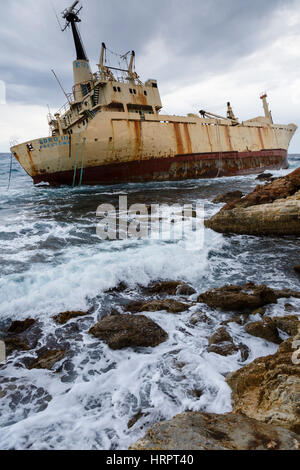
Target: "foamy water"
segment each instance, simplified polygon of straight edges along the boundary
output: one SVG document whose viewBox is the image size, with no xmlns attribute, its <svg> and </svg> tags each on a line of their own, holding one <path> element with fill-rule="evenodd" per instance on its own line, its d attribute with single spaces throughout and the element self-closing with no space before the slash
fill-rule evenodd
<svg viewBox="0 0 300 470">
<path fill-rule="evenodd" d="M 0 307 L 0 328 L 5 329 L 11 320 L 33 318 L 38 320 L 42 333 L 38 347 L 61 348 L 69 350 L 66 358 L 55 366 L 53 371 L 28 370 L 25 365 L 27 358 L 36 357 L 35 351 L 18 352 L 9 357 L 6 365 L 0 368 L 0 386 L 8 392 L 0 401 L 0 449 L 125 449 L 145 433 L 152 424 L 186 410 L 223 413 L 231 410 L 230 390 L 225 381 L 226 374 L 243 366 L 239 353 L 226 358 L 207 351 L 208 338 L 229 315 L 195 304 L 187 312 L 177 315 L 160 312 L 146 314 L 169 333 L 169 339 L 158 347 L 112 351 L 103 342 L 88 335 L 89 328 L 105 313 L 141 296 L 140 287 L 156 280 L 183 280 L 194 286 L 198 293 L 227 283 L 262 282 L 272 287 L 299 289 L 299 281 L 292 269 L 299 257 L 300 240 L 290 237 L 285 239 L 238 236 L 225 236 L 206 229 L 203 248 L 192 251 L 186 250 L 188 239 L 174 242 L 149 240 L 100 241 L 96 234 L 96 209 L 102 203 L 117 204 L 120 195 L 127 195 L 129 203 L 185 204 L 204 203 L 206 216 L 212 215 L 221 207 L 210 203 L 215 195 L 237 189 L 247 192 L 256 186 L 255 176 L 181 182 L 57 189 L 33 187 L 30 178 L 14 163 L 11 187 L 7 192 L 9 157 L 2 154 L 0 176 L 0 242 L 1 252 Z M 232 323 L 227 328 L 236 343 L 245 343 L 250 349 L 249 363 L 257 357 L 275 352 L 278 346 L 246 334 L 242 326 Z M 51 317 L 65 310 L 89 310 L 93 306 L 93 314 L 62 327 L 55 324 Z M 192 314 L 200 309 L 211 318 L 211 325 L 201 323 L 193 327 L 189 321 Z M 268 307 L 269 314 L 283 314 L 286 300 L 282 298 L 277 305 Z M 129 430 L 126 423 L 140 410 L 147 414 Z M 300 156 L 290 158 L 291 168 L 287 171 L 273 172 L 274 176 L 286 174 L 300 164 Z M 128 289 L 121 293 L 107 291 L 121 282 L 127 283 Z M 192 390 L 202 390 L 200 399 L 192 394 Z M 299 300 L 288 301 L 300 307 Z M 189 299 L 196 302 L 197 293 Z"/>
</svg>

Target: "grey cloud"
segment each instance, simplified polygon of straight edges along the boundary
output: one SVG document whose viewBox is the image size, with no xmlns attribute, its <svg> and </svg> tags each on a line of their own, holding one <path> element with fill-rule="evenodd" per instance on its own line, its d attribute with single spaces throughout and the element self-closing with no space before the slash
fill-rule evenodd
<svg viewBox="0 0 300 470">
<path fill-rule="evenodd" d="M 270 17 L 275 10 L 291 2 L 278 0 L 199 0 L 125 0 L 83 0 L 84 9 L 82 13 L 83 21 L 80 27 L 88 54 L 93 64 L 97 63 L 101 42 L 105 41 L 110 49 L 123 52 L 134 48 L 138 55 L 137 63 L 144 56 L 146 45 L 159 36 L 167 43 L 171 61 L 164 64 L 154 77 L 162 81 L 183 83 L 193 80 L 193 74 L 208 75 L 212 73 L 220 73 L 231 67 L 233 62 L 254 51 L 263 42 L 273 41 L 278 31 L 271 31 L 267 28 Z M 74 58 L 74 48 L 70 31 L 60 32 L 49 0 L 11 0 L 5 4 L 2 0 L 2 26 L 0 32 L 0 78 L 7 83 L 8 100 L 13 102 L 59 106 L 64 99 L 50 71 L 53 66 L 69 92 L 72 86 L 72 62 Z M 53 0 L 58 12 L 71 3 L 71 1 Z"/>
</svg>

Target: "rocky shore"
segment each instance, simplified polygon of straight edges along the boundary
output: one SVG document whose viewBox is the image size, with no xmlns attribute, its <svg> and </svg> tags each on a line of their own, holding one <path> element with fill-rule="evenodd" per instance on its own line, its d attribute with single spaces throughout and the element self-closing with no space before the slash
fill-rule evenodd
<svg viewBox="0 0 300 470">
<path fill-rule="evenodd" d="M 206 227 L 222 233 L 229 233 L 255 235 L 276 235 L 280 236 L 289 235 L 300 235 L 300 168 L 286 176 L 276 179 L 264 185 L 258 185 L 253 192 L 243 197 L 238 194 L 230 200 L 225 197 L 216 199 L 215 202 L 228 202 L 215 216 L 205 222 Z"/>
<path fill-rule="evenodd" d="M 61 374 L 72 355 L 68 341 L 68 335 L 80 337 L 80 325 L 84 326 L 85 331 L 97 341 L 106 343 L 111 350 L 134 348 L 137 354 L 141 348 L 155 348 L 168 340 L 168 333 L 154 321 L 147 317 L 147 313 L 159 312 L 168 315 L 180 315 L 192 311 L 189 322 L 192 327 L 197 328 L 213 322 L 210 312 L 216 317 L 226 314 L 228 317 L 207 340 L 207 353 L 225 357 L 239 355 L 241 366 L 249 359 L 250 350 L 245 344 L 235 341 L 228 330 L 228 325 L 236 323 L 249 335 L 270 342 L 279 347 L 275 354 L 257 359 L 232 373 L 227 374 L 226 381 L 231 388 L 233 412 L 222 415 L 187 411 L 170 421 L 157 423 L 131 449 L 181 450 L 198 449 L 244 449 L 251 450 L 300 449 L 300 366 L 295 353 L 300 342 L 300 328 L 299 313 L 289 311 L 294 309 L 291 304 L 286 304 L 287 314 L 283 316 L 267 316 L 266 308 L 277 303 L 280 298 L 293 299 L 300 298 L 300 292 L 288 290 L 278 290 L 252 283 L 226 286 L 198 294 L 193 287 L 181 281 L 155 282 L 140 289 L 142 299 L 122 305 L 119 312 L 113 311 L 93 323 L 93 312 L 62 312 L 51 319 L 58 327 L 56 338 L 49 338 L 48 347 L 41 347 L 42 330 L 36 320 L 29 318 L 23 321 L 12 322 L 5 331 L 0 332 L 0 337 L 6 344 L 8 358 L 21 352 L 25 353 L 25 358 L 20 360 L 27 369 L 44 369 Z M 147 417 L 149 412 L 141 410 L 128 421 L 128 429 L 133 429 L 141 419 Z M 2 385 L 0 389 L 0 398 L 4 399 L 9 389 Z M 200 398 L 202 392 L 194 390 L 193 395 Z"/>
</svg>

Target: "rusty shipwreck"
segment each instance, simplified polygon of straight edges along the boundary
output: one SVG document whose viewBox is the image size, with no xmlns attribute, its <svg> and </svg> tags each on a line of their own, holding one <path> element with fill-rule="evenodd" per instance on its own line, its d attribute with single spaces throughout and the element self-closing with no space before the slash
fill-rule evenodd
<svg viewBox="0 0 300 470">
<path fill-rule="evenodd" d="M 297 128 L 294 124 L 284 125 L 274 123 L 268 106 L 266 93 L 261 96 L 265 115 L 241 122 L 236 118 L 228 102 L 226 118 L 203 111 L 185 116 L 161 115 L 162 105 L 157 82 L 151 79 L 142 83 L 134 68 L 135 52 L 123 56 L 127 66 L 123 68 L 109 67 L 106 61 L 106 47 L 103 43 L 97 73 L 92 72 L 77 25 L 80 9 L 77 1 L 62 14 L 67 26 L 71 26 L 78 58 L 73 62 L 74 85 L 72 94 L 66 94 L 67 104 L 53 116 L 49 115 L 50 136 L 13 146 L 11 152 L 21 165 L 32 178 L 35 184 L 45 182 L 51 185 L 111 184 L 125 182 L 134 182 L 176 180 L 230 176 L 261 172 L 267 169 L 288 168 L 287 151 L 291 140 Z"/>
</svg>

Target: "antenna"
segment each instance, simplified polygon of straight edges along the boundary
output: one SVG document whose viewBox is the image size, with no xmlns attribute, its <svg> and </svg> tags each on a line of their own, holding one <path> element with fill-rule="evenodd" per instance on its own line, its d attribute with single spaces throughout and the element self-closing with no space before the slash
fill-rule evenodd
<svg viewBox="0 0 300 470">
<path fill-rule="evenodd" d="M 69 26 L 72 22 L 77 22 L 75 23 L 81 22 L 81 21 L 78 15 L 79 13 L 82 9 L 82 7 L 79 7 L 79 8 L 76 12 L 75 9 L 79 2 L 79 0 L 76 0 L 70 8 L 66 9 L 63 11 L 62 16 L 66 21 L 66 23 L 62 31 L 65 31 Z"/>
<path fill-rule="evenodd" d="M 52 0 L 51 1 L 52 8 L 56 17 L 60 30 L 63 31 L 63 29 L 60 22 L 58 15 Z"/>
<path fill-rule="evenodd" d="M 81 5 L 77 10 L 76 8 L 79 3 L 79 0 L 76 0 L 69 9 L 65 9 L 62 13 L 62 18 L 66 21 L 65 25 L 61 30 L 64 31 L 71 25 L 75 45 L 77 56 L 77 60 L 81 60 L 88 61 L 88 60 L 80 34 L 77 25 L 77 23 L 81 22 L 81 19 L 79 18 L 79 14 L 82 9 Z"/>
<path fill-rule="evenodd" d="M 68 102 L 71 106 L 71 103 L 69 97 L 65 91 L 63 87 L 54 70 L 52 68 L 51 70 L 59 85 L 64 94 L 67 99 Z"/>
</svg>

